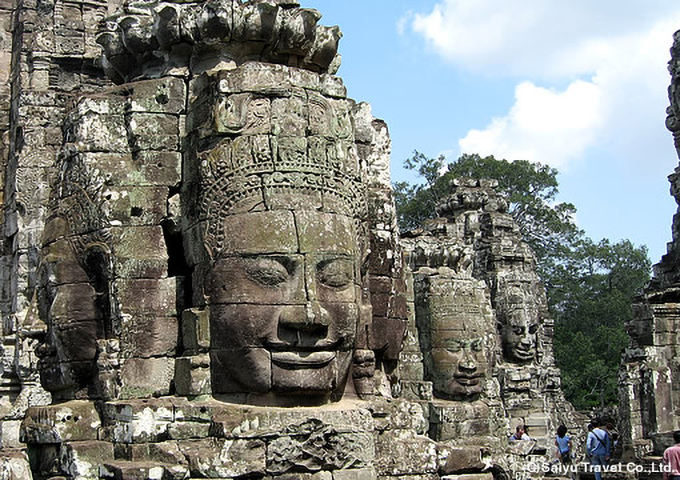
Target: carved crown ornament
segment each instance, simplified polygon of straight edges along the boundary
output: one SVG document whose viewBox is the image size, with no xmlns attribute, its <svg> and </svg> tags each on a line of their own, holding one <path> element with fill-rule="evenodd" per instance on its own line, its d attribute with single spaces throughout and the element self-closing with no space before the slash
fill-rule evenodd
<svg viewBox="0 0 680 480">
<path fill-rule="evenodd" d="M 97 39 L 104 49 L 103 65 L 108 75 L 118 83 L 144 78 L 155 78 L 184 69 L 193 74 L 199 74 L 224 62 L 234 62 L 237 66 L 249 60 L 286 65 L 321 73 L 335 73 L 340 66 L 340 57 L 337 53 L 338 43 L 342 35 L 340 28 L 317 25 L 322 15 L 314 9 L 300 8 L 296 0 L 209 0 L 201 2 L 128 1 L 116 13 L 101 23 Z"/>
</svg>

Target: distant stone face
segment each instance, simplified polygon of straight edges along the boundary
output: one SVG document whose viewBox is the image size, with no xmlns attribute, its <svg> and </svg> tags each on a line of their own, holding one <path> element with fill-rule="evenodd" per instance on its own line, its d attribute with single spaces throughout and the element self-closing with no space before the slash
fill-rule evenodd
<svg viewBox="0 0 680 480">
<path fill-rule="evenodd" d="M 427 352 L 425 359 L 426 371 L 433 384 L 434 393 L 444 398 L 460 398 L 465 399 L 477 397 L 484 391 L 485 383 L 491 372 L 492 353 L 494 346 L 493 318 L 485 286 L 470 278 L 458 278 L 454 276 L 440 274 L 426 277 L 415 276 L 418 320 L 420 326 L 423 349 Z"/>
<path fill-rule="evenodd" d="M 527 363 L 532 361 L 536 358 L 537 338 L 539 326 L 539 314 L 537 306 L 528 292 L 520 286 L 512 286 L 500 291 L 499 296 L 497 313 L 500 323 L 501 337 L 504 356 L 507 361 L 514 363 Z"/>
</svg>

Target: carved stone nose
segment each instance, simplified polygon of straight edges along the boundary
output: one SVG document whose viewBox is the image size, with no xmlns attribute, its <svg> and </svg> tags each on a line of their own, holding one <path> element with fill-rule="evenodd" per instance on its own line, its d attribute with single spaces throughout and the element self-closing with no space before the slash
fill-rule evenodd
<svg viewBox="0 0 680 480">
<path fill-rule="evenodd" d="M 279 316 L 279 324 L 286 327 L 301 330 L 311 330 L 329 326 L 330 320 L 330 316 L 327 310 L 317 302 L 308 302 L 304 305 L 293 305 L 283 307 Z"/>
<path fill-rule="evenodd" d="M 35 350 L 35 354 L 40 358 L 44 358 L 54 354 L 56 350 L 54 346 L 47 342 L 43 342 L 38 345 Z"/>
<path fill-rule="evenodd" d="M 458 366 L 459 370 L 471 373 L 475 372 L 477 369 L 477 364 L 473 357 L 469 354 L 470 353 L 466 351 Z"/>
</svg>

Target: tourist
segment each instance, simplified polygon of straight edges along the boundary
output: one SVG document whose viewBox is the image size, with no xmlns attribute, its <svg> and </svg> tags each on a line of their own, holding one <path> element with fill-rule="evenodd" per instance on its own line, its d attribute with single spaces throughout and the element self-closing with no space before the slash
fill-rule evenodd
<svg viewBox="0 0 680 480">
<path fill-rule="evenodd" d="M 567 435 L 567 427 L 564 425 L 560 425 L 557 430 L 555 444 L 557 448 L 557 457 L 562 464 L 567 464 L 571 463 L 571 456 L 572 444 L 571 439 L 569 435 Z"/>
<path fill-rule="evenodd" d="M 680 480 L 680 430 L 673 433 L 673 439 L 675 444 L 664 451 L 663 460 L 664 465 L 670 466 L 670 472 L 664 472 L 664 480 Z"/>
<path fill-rule="evenodd" d="M 611 452 L 611 441 L 607 432 L 599 427 L 599 423 L 594 420 L 588 428 L 591 431 L 588 433 L 586 451 L 587 455 L 590 459 L 591 468 L 596 480 L 602 480 L 601 472 L 607 464 L 609 460 Z"/>
<path fill-rule="evenodd" d="M 528 435 L 526 427 L 522 425 L 518 425 L 514 434 L 509 439 L 511 442 L 519 440 L 527 440 L 531 441 L 532 440 L 530 436 Z"/>
</svg>

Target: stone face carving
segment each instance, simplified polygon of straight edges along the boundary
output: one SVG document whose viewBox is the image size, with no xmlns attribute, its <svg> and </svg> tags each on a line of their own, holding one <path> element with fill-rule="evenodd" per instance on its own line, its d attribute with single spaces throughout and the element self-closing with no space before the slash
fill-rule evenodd
<svg viewBox="0 0 680 480">
<path fill-rule="evenodd" d="M 97 294 L 86 273 L 76 260 L 76 255 L 68 241 L 62 236 L 45 246 L 43 253 L 46 262 L 52 261 L 56 265 L 45 265 L 55 273 L 50 286 L 53 293 L 46 315 L 48 328 L 45 340 L 36 350 L 36 354 L 41 358 L 39 363 L 41 382 L 46 390 L 52 392 L 55 397 L 76 397 L 81 389 L 86 391 L 94 376 L 98 333 L 101 328 L 102 322 L 97 307 Z M 58 223 L 58 219 L 48 220 L 48 230 L 54 231 L 50 224 Z"/>
<path fill-rule="evenodd" d="M 39 271 L 41 285 L 38 308 L 46 326 L 46 332 L 36 351 L 42 386 L 57 399 L 85 398 L 96 390 L 96 364 L 99 351 L 98 341 L 105 339 L 110 330 L 110 302 L 108 277 L 110 270 L 108 263 L 109 250 L 106 231 L 101 228 L 106 216 L 102 210 L 101 199 L 102 182 L 95 175 L 88 172 L 83 163 L 75 161 L 62 171 L 58 183 L 61 187 L 53 190 L 52 215 L 47 219 L 43 233 L 42 267 Z"/>
<path fill-rule="evenodd" d="M 527 292 L 527 288 L 520 285 L 505 286 L 499 293 L 497 314 L 500 324 L 501 338 L 504 357 L 507 361 L 514 363 L 527 363 L 533 361 L 536 356 L 537 343 L 539 324 L 539 315 L 538 308 L 532 296 Z"/>
<path fill-rule="evenodd" d="M 347 382 L 364 298 L 361 291 L 366 282 L 362 267 L 367 255 L 367 241 L 365 197 L 349 114 L 352 105 L 345 99 L 329 98 L 305 85 L 285 87 L 296 73 L 283 66 L 249 65 L 205 79 L 206 85 L 189 114 L 195 121 L 194 137 L 197 142 L 214 142 L 215 146 L 187 157 L 183 196 L 188 228 L 186 251 L 192 251 L 190 262 L 200 274 L 194 276 L 194 301 L 210 310 L 210 356 L 213 393 L 262 397 L 265 393 L 281 397 L 340 398 Z M 258 91 L 277 91 L 266 95 L 238 91 L 236 79 L 248 75 L 257 67 Z M 280 106 L 292 105 L 291 112 Z"/>
<path fill-rule="evenodd" d="M 244 231 L 234 231 L 229 240 L 243 247 L 229 256 L 221 256 L 209 271 L 206 278 L 211 327 L 211 356 L 214 393 L 260 393 L 275 392 L 297 394 L 327 395 L 332 392 L 341 393 L 345 383 L 355 341 L 359 310 L 356 297 L 358 261 L 354 239 L 350 238 L 347 245 L 338 245 L 338 240 L 353 230 L 351 222 L 340 216 L 310 212 L 305 215 L 286 215 L 290 227 L 304 223 L 296 242 L 294 235 L 292 244 L 274 244 L 268 239 L 258 242 L 247 229 L 263 226 L 260 213 L 240 215 Z M 240 242 L 239 235 L 249 241 Z"/>
<path fill-rule="evenodd" d="M 491 372 L 492 355 L 495 345 L 493 330 L 493 317 L 485 286 L 471 279 L 463 279 L 445 275 L 435 275 L 416 279 L 418 302 L 422 307 L 416 310 L 421 330 L 421 340 L 426 353 L 425 362 L 427 377 L 432 380 L 435 394 L 444 398 L 474 398 L 484 391 L 485 383 Z"/>
</svg>

